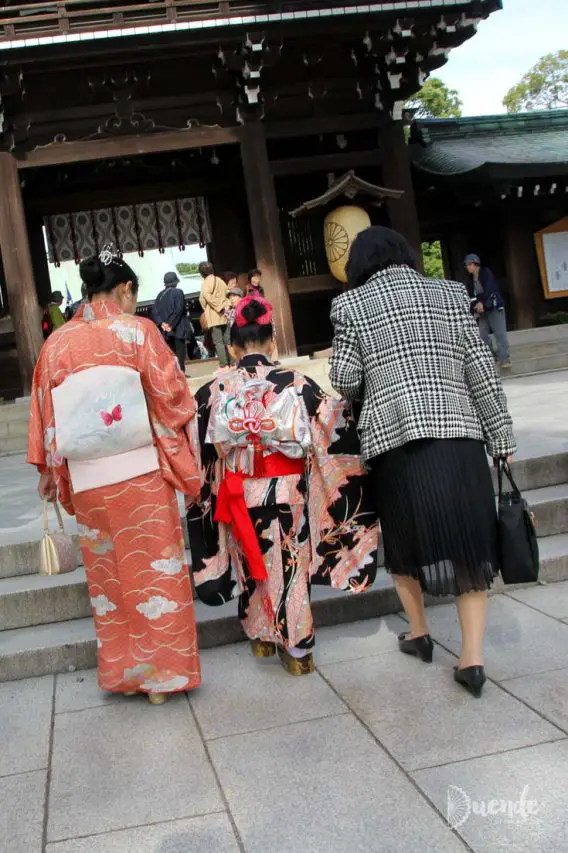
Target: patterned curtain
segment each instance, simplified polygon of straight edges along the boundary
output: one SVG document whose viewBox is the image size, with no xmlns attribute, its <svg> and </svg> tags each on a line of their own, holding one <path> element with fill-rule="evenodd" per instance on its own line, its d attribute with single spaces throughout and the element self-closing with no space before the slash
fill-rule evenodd
<svg viewBox="0 0 568 853">
<path fill-rule="evenodd" d="M 123 254 L 136 252 L 142 257 L 145 251 L 158 250 L 163 253 L 165 248 L 178 246 L 182 251 L 186 246 L 198 244 L 202 246 L 211 241 L 210 223 L 205 198 L 196 197 L 79 212 L 46 217 L 44 221 L 48 238 L 49 260 L 57 265 L 64 261 L 74 260 L 77 264 L 83 258 L 100 252 L 104 245 L 112 244 L 116 250 Z"/>
</svg>

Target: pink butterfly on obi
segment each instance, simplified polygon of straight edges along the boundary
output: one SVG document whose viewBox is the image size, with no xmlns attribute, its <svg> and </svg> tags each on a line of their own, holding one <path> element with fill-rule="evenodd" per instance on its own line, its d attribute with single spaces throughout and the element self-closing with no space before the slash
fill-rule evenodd
<svg viewBox="0 0 568 853">
<path fill-rule="evenodd" d="M 109 412 L 102 410 L 100 412 L 101 417 L 106 427 L 110 427 L 115 422 L 120 422 L 122 419 L 122 407 L 119 405 L 117 405 Z"/>
</svg>

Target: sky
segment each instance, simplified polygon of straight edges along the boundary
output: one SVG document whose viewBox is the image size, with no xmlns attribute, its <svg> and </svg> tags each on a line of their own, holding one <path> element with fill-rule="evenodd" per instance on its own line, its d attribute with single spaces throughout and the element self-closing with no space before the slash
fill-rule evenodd
<svg viewBox="0 0 568 853">
<path fill-rule="evenodd" d="M 441 78 L 450 88 L 457 90 L 462 101 L 464 115 L 478 115 L 505 112 L 502 102 L 505 95 L 543 55 L 568 48 L 568 0 L 503 0 L 503 9 L 491 15 L 489 19 L 480 23 L 477 34 L 465 44 L 451 52 L 447 64 L 433 75 Z"/>
</svg>

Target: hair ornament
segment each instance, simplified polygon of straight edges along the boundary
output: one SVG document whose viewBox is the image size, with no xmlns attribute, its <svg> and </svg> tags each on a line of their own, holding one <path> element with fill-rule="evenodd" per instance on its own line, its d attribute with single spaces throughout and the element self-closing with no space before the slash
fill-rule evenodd
<svg viewBox="0 0 568 853">
<path fill-rule="evenodd" d="M 265 299 L 259 296 L 248 296 L 241 300 L 236 310 L 235 318 L 235 322 L 238 327 L 243 327 L 249 325 L 255 325 L 264 326 L 272 323 L 272 304 Z M 243 315 L 243 310 L 254 301 L 265 308 L 265 313 L 250 323 Z"/>
<path fill-rule="evenodd" d="M 112 244 L 106 244 L 103 248 L 98 257 L 101 264 L 106 267 L 115 261 L 120 260 L 120 255 L 114 251 L 114 248 Z"/>
</svg>

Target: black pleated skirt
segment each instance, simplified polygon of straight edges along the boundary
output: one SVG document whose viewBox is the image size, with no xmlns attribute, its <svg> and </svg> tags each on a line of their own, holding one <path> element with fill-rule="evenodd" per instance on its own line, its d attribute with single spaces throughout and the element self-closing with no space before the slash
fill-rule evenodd
<svg viewBox="0 0 568 853">
<path fill-rule="evenodd" d="M 456 440 L 424 440 L 412 442 L 371 460 L 370 464 L 382 532 L 387 570 L 394 575 L 409 576 L 419 580 L 423 591 L 435 596 L 456 595 L 489 589 L 498 570 L 497 547 L 497 516 L 492 480 L 483 443 L 473 440 L 460 439 Z"/>
</svg>

